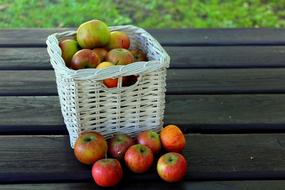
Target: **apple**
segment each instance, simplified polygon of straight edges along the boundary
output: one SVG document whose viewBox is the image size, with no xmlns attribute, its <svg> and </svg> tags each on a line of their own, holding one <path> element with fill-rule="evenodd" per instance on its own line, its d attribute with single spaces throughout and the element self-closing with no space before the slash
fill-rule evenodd
<svg viewBox="0 0 285 190">
<path fill-rule="evenodd" d="M 125 153 L 129 147 L 135 144 L 135 141 L 129 136 L 125 134 L 116 134 L 109 140 L 108 145 L 108 151 L 109 153 L 112 157 L 117 159 L 120 160 L 124 158 Z"/>
<path fill-rule="evenodd" d="M 160 137 L 159 136 L 155 131 L 149 130 L 150 131 L 145 131 L 141 132 L 138 134 L 137 139 L 138 143 L 141 144 L 145 145 L 151 149 L 154 155 L 160 151 L 161 147 Z"/>
<path fill-rule="evenodd" d="M 157 163 L 157 171 L 160 177 L 164 180 L 168 182 L 177 182 L 181 180 L 186 175 L 187 169 L 187 162 L 183 155 L 174 152 L 170 152 L 165 154 L 160 157 Z"/>
<path fill-rule="evenodd" d="M 98 185 L 102 187 L 111 187 L 116 185 L 119 183 L 123 176 L 123 173 L 121 165 L 119 161 L 115 159 L 111 159 L 109 158 L 107 159 L 103 159 L 96 161 L 92 168 L 92 176 L 97 185 Z"/>
<path fill-rule="evenodd" d="M 88 49 L 92 49 L 96 47 L 102 47 L 109 43 L 110 37 L 110 32 L 107 25 L 103 22 L 99 20 L 91 20 L 89 21 L 84 23 L 80 25 L 77 31 L 76 37 L 79 44 L 82 48 Z"/>
<path fill-rule="evenodd" d="M 97 66 L 100 62 L 100 60 L 96 53 L 94 51 L 87 49 L 84 49 L 80 50 L 73 55 L 71 62 L 71 68 L 75 70 L 87 68 L 96 68 Z"/>
<path fill-rule="evenodd" d="M 163 146 L 164 149 L 170 152 L 181 152 L 185 145 L 185 139 L 184 135 L 180 129 L 177 126 L 173 125 L 168 125 L 161 130 L 160 134 L 161 142 Z"/>
<path fill-rule="evenodd" d="M 114 49 L 111 49 L 113 50 L 109 51 L 106 57 L 106 60 L 115 64 L 116 65 L 126 65 L 130 63 L 134 62 L 134 58 L 130 51 L 122 48 L 118 48 Z"/>
<path fill-rule="evenodd" d="M 84 132 L 80 134 L 75 143 L 74 149 L 74 153 L 76 157 L 81 163 L 91 165 L 89 164 L 93 164 L 98 160 L 104 158 L 107 153 L 107 143 L 103 136 L 100 134 L 94 131 L 87 131 L 89 132 Z"/>
<path fill-rule="evenodd" d="M 118 78 L 109 78 L 104 80 L 103 79 L 103 83 L 109 88 L 113 88 L 118 86 Z M 97 69 L 103 69 L 109 67 L 114 66 L 116 65 L 110 62 L 103 62 L 99 64 L 96 68 Z M 122 79 L 122 86 L 125 86 L 126 84 L 126 79 L 124 76 Z"/>
<path fill-rule="evenodd" d="M 130 50 L 130 51 L 134 57 L 134 62 L 143 61 L 147 61 L 148 60 L 146 55 L 142 50 L 138 49 L 132 49 L 134 50 Z"/>
<path fill-rule="evenodd" d="M 127 167 L 132 171 L 136 173 L 143 173 L 147 171 L 151 166 L 153 162 L 154 158 L 151 149 L 144 145 L 138 144 L 130 146 L 125 154 L 124 159 Z"/>
<path fill-rule="evenodd" d="M 72 39 L 66 39 L 62 41 L 59 44 L 60 48 L 61 48 L 63 60 L 65 61 L 66 66 L 70 66 L 73 55 L 80 49 L 78 44 L 76 40 Z"/>
<path fill-rule="evenodd" d="M 102 48 L 94 48 L 93 50 L 97 55 L 100 59 L 100 62 L 103 62 L 104 61 L 106 56 L 108 52 L 106 49 Z"/>
<path fill-rule="evenodd" d="M 110 33 L 110 38 L 109 42 L 106 47 L 110 50 L 110 49 L 121 48 L 128 49 L 130 46 L 130 41 L 128 35 L 126 33 L 119 31 L 114 31 Z"/>
</svg>

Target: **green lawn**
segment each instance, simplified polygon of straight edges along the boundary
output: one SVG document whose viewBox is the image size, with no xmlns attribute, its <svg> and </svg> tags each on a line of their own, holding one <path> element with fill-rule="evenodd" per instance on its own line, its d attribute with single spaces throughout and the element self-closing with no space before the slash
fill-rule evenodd
<svg viewBox="0 0 285 190">
<path fill-rule="evenodd" d="M 76 27 L 83 22 L 95 18 L 100 19 L 106 22 L 110 25 L 129 24 L 134 24 L 146 28 L 226 28 L 249 27 L 285 27 L 285 0 L 155 0 L 113 0 L 40 0 L 0 0 L 0 28 L 16 28 L 39 27 L 49 28 L 52 27 Z"/>
</svg>

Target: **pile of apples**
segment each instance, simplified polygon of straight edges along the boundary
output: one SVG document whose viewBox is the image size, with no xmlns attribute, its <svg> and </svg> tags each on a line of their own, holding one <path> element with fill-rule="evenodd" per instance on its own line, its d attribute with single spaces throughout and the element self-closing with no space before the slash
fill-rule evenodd
<svg viewBox="0 0 285 190">
<path fill-rule="evenodd" d="M 143 61 L 147 61 L 146 53 L 139 49 L 135 49 L 129 50 L 130 46 L 130 40 L 127 34 L 123 32 L 119 31 L 114 31 L 110 32 L 108 26 L 103 22 L 99 20 L 91 20 L 80 25 L 77 30 L 76 37 L 73 39 L 64 39 L 60 41 L 59 45 L 62 51 L 62 57 L 65 62 L 66 66 L 72 69 L 76 70 L 88 68 L 93 68 L 102 69 L 113 66 L 120 65 L 126 65 L 134 62 Z M 118 78 L 111 78 L 110 79 L 106 79 L 102 82 L 109 88 L 113 88 L 118 86 Z M 128 86 L 132 84 L 136 81 L 136 77 L 132 76 L 128 77 L 122 77 L 122 86 Z"/>
<path fill-rule="evenodd" d="M 185 139 L 184 135 L 178 127 L 174 125 L 168 125 L 161 130 L 160 135 L 157 133 L 151 130 L 140 132 L 135 139 L 125 134 L 116 134 L 107 141 L 100 133 L 94 131 L 82 132 L 75 142 L 74 151 L 75 156 L 82 164 L 92 165 L 92 176 L 97 185 L 104 187 L 109 187 L 117 185 L 123 177 L 123 170 L 121 164 L 123 161 L 128 169 L 135 173 L 143 173 L 149 170 L 153 164 L 156 156 L 160 156 L 156 164 L 157 173 L 165 182 L 178 182 L 186 175 L 187 167 L 187 161 L 181 153 L 185 145 Z M 161 155 L 162 149 L 168 153 Z"/>
</svg>

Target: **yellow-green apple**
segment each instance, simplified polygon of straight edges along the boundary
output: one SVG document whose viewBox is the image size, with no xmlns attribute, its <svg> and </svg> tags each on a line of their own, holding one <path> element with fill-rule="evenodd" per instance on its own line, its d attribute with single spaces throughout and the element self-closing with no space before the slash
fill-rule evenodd
<svg viewBox="0 0 285 190">
<path fill-rule="evenodd" d="M 140 144 L 135 144 L 137 145 L 132 145 L 132 146 L 128 148 L 127 152 L 125 154 L 124 159 L 127 167 L 132 171 L 136 173 L 143 173 L 147 171 L 151 166 L 153 162 L 154 158 L 151 149 L 144 145 Z"/>
<path fill-rule="evenodd" d="M 59 44 L 60 47 L 62 52 L 62 57 L 65 62 L 66 66 L 70 67 L 71 60 L 74 54 L 80 49 L 78 44 L 76 40 L 72 39 L 66 39 L 62 41 Z"/>
<path fill-rule="evenodd" d="M 96 68 L 99 63 L 100 63 L 100 59 L 99 58 L 95 52 L 89 49 L 84 49 L 80 50 L 73 55 L 71 62 L 71 68 L 75 70 L 87 68 Z"/>
<path fill-rule="evenodd" d="M 82 48 L 91 49 L 95 48 L 96 47 L 102 47 L 109 43 L 110 37 L 110 32 L 107 25 L 103 22 L 99 20 L 90 20 L 80 25 L 77 31 L 76 37 L 79 44 Z"/>
<path fill-rule="evenodd" d="M 181 152 L 185 145 L 185 137 L 181 130 L 175 125 L 168 125 L 161 130 L 160 135 L 162 145 L 164 149 L 170 152 Z"/>
<path fill-rule="evenodd" d="M 106 56 L 108 52 L 105 48 L 94 48 L 93 50 L 97 55 L 100 59 L 100 62 L 103 62 L 104 61 Z"/>
<path fill-rule="evenodd" d="M 148 60 L 146 55 L 142 50 L 138 49 L 132 49 L 134 50 L 130 50 L 130 51 L 134 57 L 134 61 L 136 62 L 141 61 L 147 61 Z"/>
<path fill-rule="evenodd" d="M 144 131 L 139 133 L 137 137 L 137 140 L 139 144 L 141 144 L 145 145 L 151 149 L 153 153 L 154 154 L 158 153 L 161 149 L 161 144 L 159 135 L 154 131 L 150 130 L 146 131 Z"/>
<path fill-rule="evenodd" d="M 117 159 L 120 160 L 124 158 L 125 153 L 129 147 L 135 144 L 134 138 L 133 140 L 129 135 L 123 134 L 115 134 L 108 142 L 108 151 L 109 153 L 112 157 Z"/>
<path fill-rule="evenodd" d="M 103 159 L 96 161 L 92 168 L 92 176 L 97 185 L 104 187 L 111 187 L 116 185 L 119 183 L 123 176 L 123 173 L 121 165 L 119 161 L 115 159 L 109 159 Z"/>
<path fill-rule="evenodd" d="M 126 65 L 130 63 L 134 62 L 134 58 L 131 52 L 128 50 L 121 48 L 117 48 L 115 49 L 111 49 L 113 50 L 109 51 L 106 57 L 106 60 L 115 64 L 116 65 Z"/>
<path fill-rule="evenodd" d="M 107 153 L 107 143 L 104 137 L 100 134 L 94 131 L 87 131 L 89 132 L 84 132 L 80 134 L 75 143 L 74 149 L 74 153 L 76 157 L 81 163 L 91 165 L 89 164 L 93 164 L 98 160 L 104 158 Z"/>
<path fill-rule="evenodd" d="M 164 180 L 168 182 L 177 182 L 181 180 L 186 175 L 187 167 L 187 162 L 183 155 L 174 152 L 170 152 L 165 154 L 160 157 L 157 163 L 157 171 L 160 177 Z"/>
<path fill-rule="evenodd" d="M 123 32 L 119 31 L 114 31 L 110 33 L 110 38 L 109 42 L 106 46 L 106 48 L 110 50 L 110 49 L 121 48 L 128 49 L 130 46 L 130 40 L 127 34 Z"/>
<path fill-rule="evenodd" d="M 118 86 L 118 78 L 107 78 L 109 79 L 104 79 L 103 82 L 108 88 L 113 88 Z M 113 66 L 114 66 L 116 65 L 110 62 L 103 62 L 99 64 L 96 68 L 98 69 L 102 69 L 107 68 Z M 126 79 L 124 76 L 122 79 L 122 86 L 125 86 L 126 80 Z"/>
</svg>

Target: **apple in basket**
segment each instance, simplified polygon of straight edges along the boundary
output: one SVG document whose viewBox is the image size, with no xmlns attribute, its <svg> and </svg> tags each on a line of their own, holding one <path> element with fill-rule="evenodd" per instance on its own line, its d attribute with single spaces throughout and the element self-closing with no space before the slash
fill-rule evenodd
<svg viewBox="0 0 285 190">
<path fill-rule="evenodd" d="M 109 155 L 116 159 L 120 160 L 124 158 L 125 153 L 129 147 L 135 144 L 134 138 L 133 140 L 129 135 L 123 134 L 116 134 L 109 140 L 108 145 L 108 149 Z"/>
<path fill-rule="evenodd" d="M 138 49 L 134 49 L 130 50 L 130 51 L 134 57 L 134 62 L 142 61 L 146 61 L 148 60 L 146 55 L 142 50 Z"/>
<path fill-rule="evenodd" d="M 123 171 L 120 163 L 117 159 L 113 159 L 107 158 L 109 159 L 103 159 L 96 161 L 92 168 L 92 176 L 97 185 L 104 187 L 111 187 L 116 185 L 119 183 L 123 176 Z"/>
<path fill-rule="evenodd" d="M 151 149 L 153 153 L 154 154 L 158 153 L 161 149 L 161 144 L 159 134 L 154 131 L 150 130 L 148 131 L 144 131 L 139 133 L 137 137 L 137 140 L 139 144 L 141 144 L 145 145 Z"/>
<path fill-rule="evenodd" d="M 107 49 L 112 50 L 110 49 L 121 48 L 128 49 L 130 46 L 130 41 L 128 35 L 126 33 L 119 31 L 113 31 L 112 33 L 111 31 L 109 43 L 106 46 Z"/>
<path fill-rule="evenodd" d="M 115 49 L 111 49 L 113 50 L 109 51 L 106 57 L 106 61 L 114 63 L 116 65 L 126 65 L 134 62 L 134 58 L 132 54 L 129 50 L 121 48 L 117 48 Z"/>
<path fill-rule="evenodd" d="M 80 48 L 76 40 L 72 39 L 64 39 L 66 40 L 62 40 L 59 44 L 60 47 L 62 52 L 62 58 L 64 59 L 65 63 L 68 67 L 70 66 L 73 55 L 77 52 Z"/>
<path fill-rule="evenodd" d="M 105 61 L 105 59 L 107 55 L 108 51 L 104 48 L 94 48 L 93 50 L 97 55 L 100 59 L 100 63 L 101 62 Z"/>
<path fill-rule="evenodd" d="M 103 83 L 109 88 L 113 88 L 118 86 L 118 78 L 109 78 L 104 80 L 103 79 Z M 95 68 L 99 69 L 103 69 L 109 67 L 114 66 L 116 65 L 110 62 L 103 62 L 101 63 Z M 127 83 L 126 77 L 123 77 L 122 80 L 122 86 L 126 86 L 126 81 Z"/>
<path fill-rule="evenodd" d="M 80 25 L 77 31 L 76 37 L 79 44 L 82 48 L 88 49 L 92 49 L 96 47 L 102 47 L 108 44 L 108 43 L 110 39 L 110 32 L 107 25 L 103 22 L 99 20 L 91 20 L 89 21 L 84 23 Z"/>
<path fill-rule="evenodd" d="M 71 68 L 75 70 L 87 68 L 96 68 L 99 63 L 100 63 L 100 59 L 95 52 L 89 49 L 83 49 L 81 50 L 80 50 L 73 55 L 71 62 Z"/>
<path fill-rule="evenodd" d="M 177 182 L 181 180 L 186 174 L 187 170 L 187 162 L 183 155 L 174 152 L 170 152 L 165 154 L 160 157 L 157 163 L 157 171 L 159 175 L 164 181 L 171 182 Z"/>
<path fill-rule="evenodd" d="M 132 145 L 132 146 L 128 148 L 127 152 L 125 154 L 124 159 L 127 167 L 132 171 L 136 173 L 143 173 L 147 171 L 151 166 L 153 162 L 154 158 L 151 149 L 144 145 L 140 144 L 135 144 L 137 145 Z"/>
<path fill-rule="evenodd" d="M 94 131 L 87 131 L 89 132 L 84 132 L 80 134 L 75 143 L 74 149 L 74 153 L 76 157 L 81 163 L 86 164 L 94 164 L 96 161 L 105 157 L 107 153 L 107 143 L 103 136 L 100 134 Z"/>
</svg>

